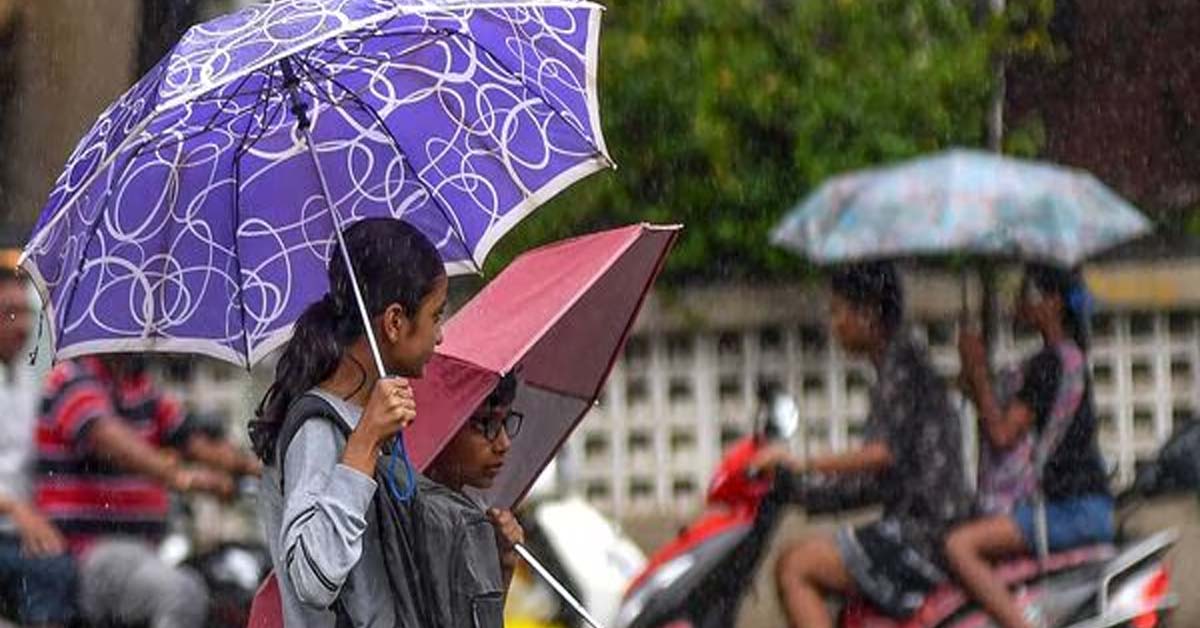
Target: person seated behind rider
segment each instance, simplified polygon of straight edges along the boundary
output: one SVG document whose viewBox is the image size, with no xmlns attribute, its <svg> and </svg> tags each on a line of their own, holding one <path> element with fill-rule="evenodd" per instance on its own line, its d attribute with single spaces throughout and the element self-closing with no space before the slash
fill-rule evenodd
<svg viewBox="0 0 1200 628">
<path fill-rule="evenodd" d="M 860 447 L 838 454 L 798 460 L 782 449 L 767 450 L 752 465 L 761 468 L 782 464 L 831 492 L 849 494 L 867 484 L 884 508 L 881 519 L 863 526 L 838 530 L 835 535 L 808 538 L 786 549 L 776 564 L 776 576 L 787 614 L 793 625 L 811 627 L 832 625 L 823 597 L 829 593 L 860 593 L 888 615 L 905 618 L 917 609 L 933 585 L 944 580 L 940 550 L 945 532 L 970 513 L 971 500 L 963 471 L 961 428 L 942 381 L 925 353 L 902 327 L 903 297 L 896 270 L 892 264 L 879 262 L 855 265 L 838 270 L 831 278 L 832 333 L 846 351 L 867 358 L 875 367 L 877 380 L 870 394 L 870 407 Z"/>
<path fill-rule="evenodd" d="M 1036 264 L 1027 266 L 1015 307 L 1018 321 L 1039 331 L 1044 347 L 1025 362 L 1015 394 L 1003 403 L 989 378 L 984 346 L 977 334 L 961 333 L 959 346 L 965 389 L 976 408 L 984 440 L 979 491 L 985 508 L 994 514 L 960 525 L 947 537 L 945 550 L 949 564 L 966 589 L 999 624 L 1012 628 L 1030 625 L 1001 582 L 992 573 L 988 560 L 1036 549 L 1035 510 L 1030 499 L 1039 487 L 1046 501 L 1048 549 L 1052 551 L 1113 539 L 1112 506 L 1097 441 L 1097 428 L 1086 359 L 1089 298 L 1079 272 Z M 1044 464 L 1039 485 L 1035 466 Z"/>
</svg>

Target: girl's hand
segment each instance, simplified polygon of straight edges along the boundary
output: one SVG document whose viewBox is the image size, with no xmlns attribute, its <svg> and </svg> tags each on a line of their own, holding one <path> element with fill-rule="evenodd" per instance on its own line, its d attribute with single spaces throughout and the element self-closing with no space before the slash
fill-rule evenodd
<svg viewBox="0 0 1200 628">
<path fill-rule="evenodd" d="M 959 332 L 958 343 L 958 348 L 960 360 L 960 366 L 963 372 L 969 373 L 977 369 L 985 367 L 987 362 L 987 350 L 981 334 L 973 330 L 964 330 Z"/>
<path fill-rule="evenodd" d="M 350 435 L 342 459 L 343 463 L 369 477 L 374 474 L 375 464 L 381 444 L 412 423 L 416 416 L 416 406 L 412 389 L 408 381 L 402 378 L 382 378 L 375 383 L 359 424 Z"/>
<path fill-rule="evenodd" d="M 416 406 L 413 392 L 408 380 L 401 378 L 383 378 L 376 382 L 363 413 L 363 417 L 354 433 L 363 432 L 376 446 L 392 437 L 399 431 L 408 427 L 416 417 Z"/>
</svg>

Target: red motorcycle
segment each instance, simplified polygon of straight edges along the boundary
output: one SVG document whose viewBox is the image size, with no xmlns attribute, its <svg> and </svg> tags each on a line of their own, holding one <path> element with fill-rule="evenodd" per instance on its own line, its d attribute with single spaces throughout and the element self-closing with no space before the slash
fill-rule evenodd
<svg viewBox="0 0 1200 628">
<path fill-rule="evenodd" d="M 656 552 L 628 588 L 617 621 L 617 628 L 727 628 L 735 625 L 738 605 L 761 561 L 766 546 L 785 507 L 796 504 L 811 511 L 837 510 L 837 506 L 806 492 L 804 479 L 779 472 L 771 478 L 748 474 L 749 464 L 757 452 L 770 444 L 789 438 L 799 425 L 795 402 L 784 396 L 760 390 L 760 406 L 753 435 L 735 444 L 724 456 L 708 489 L 705 512 L 674 540 Z M 1030 557 L 1001 565 L 1000 574 L 1014 588 L 1022 605 L 1036 604 L 1047 626 L 1082 628 L 1121 626 L 1152 628 L 1165 626 L 1171 609 L 1178 605 L 1164 556 L 1176 539 L 1174 531 L 1163 531 L 1143 539 L 1125 539 L 1119 524 L 1117 544 L 1083 547 L 1049 555 L 1040 560 Z M 880 613 L 864 600 L 853 598 L 841 601 L 837 624 L 845 628 L 980 628 L 991 625 L 987 617 L 950 582 L 932 592 L 919 612 L 905 620 L 895 620 Z M 1200 493 L 1197 483 L 1172 480 L 1172 469 L 1189 468 L 1167 458 L 1190 460 L 1200 456 L 1200 439 L 1195 426 L 1182 430 L 1165 445 L 1159 459 L 1140 467 L 1137 482 L 1117 498 L 1120 525 L 1132 505 L 1167 490 Z"/>
</svg>

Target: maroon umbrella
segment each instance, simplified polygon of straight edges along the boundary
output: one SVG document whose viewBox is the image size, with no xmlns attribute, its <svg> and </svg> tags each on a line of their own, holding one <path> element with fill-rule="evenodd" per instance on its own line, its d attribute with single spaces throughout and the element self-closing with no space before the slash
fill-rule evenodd
<svg viewBox="0 0 1200 628">
<path fill-rule="evenodd" d="M 493 487 L 481 495 L 488 505 L 509 509 L 520 500 L 596 400 L 681 227 L 642 224 L 589 235 L 538 248 L 519 257 L 446 324 L 445 339 L 422 379 L 414 383 L 419 419 L 405 432 L 411 458 L 416 468 L 425 469 L 505 374 L 517 370 L 521 382 L 514 407 L 525 415 L 523 426 Z"/>
<path fill-rule="evenodd" d="M 405 433 L 411 459 L 417 468 L 424 470 L 494 388 L 503 375 L 518 368 L 521 382 L 514 407 L 526 415 L 523 426 L 493 487 L 481 496 L 489 506 L 510 508 L 519 501 L 595 401 L 681 227 L 640 225 L 588 235 L 535 249 L 519 257 L 445 325 L 445 339 L 421 380 L 413 380 L 419 417 Z M 265 582 L 255 599 L 250 626 L 281 626 L 277 584 L 273 576 Z M 576 599 L 523 547 L 517 546 L 522 557 L 592 626 L 599 626 Z"/>
</svg>

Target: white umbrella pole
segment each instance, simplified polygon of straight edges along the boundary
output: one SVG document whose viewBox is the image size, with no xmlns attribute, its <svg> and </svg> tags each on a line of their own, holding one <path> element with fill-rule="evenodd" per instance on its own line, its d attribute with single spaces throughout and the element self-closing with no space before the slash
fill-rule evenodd
<svg viewBox="0 0 1200 628">
<path fill-rule="evenodd" d="M 516 544 L 514 548 L 518 555 L 546 581 L 564 601 L 566 601 L 592 628 L 603 628 L 600 624 L 584 607 L 580 602 L 573 597 L 570 593 L 529 551 L 523 544 Z"/>
<path fill-rule="evenodd" d="M 359 281 L 345 242 L 343 234 L 343 223 L 338 212 L 316 153 L 309 129 L 305 127 L 302 131 L 319 180 L 334 223 L 334 230 L 342 258 L 347 270 L 358 310 L 362 319 L 363 326 L 380 380 L 389 376 L 381 356 L 368 309 L 360 287 Z"/>
<path fill-rule="evenodd" d="M 325 198 L 331 213 L 339 249 L 346 267 L 359 312 L 377 370 L 379 378 L 386 378 L 388 374 L 380 353 L 368 310 L 360 288 L 359 282 L 342 233 L 343 224 L 316 153 L 308 125 L 301 123 L 301 128 L 307 147 L 307 151 L 313 162 Z M 552 574 L 522 545 L 518 544 L 515 549 L 522 559 L 534 569 L 554 590 L 569 605 L 593 628 L 603 628 Z"/>
</svg>

